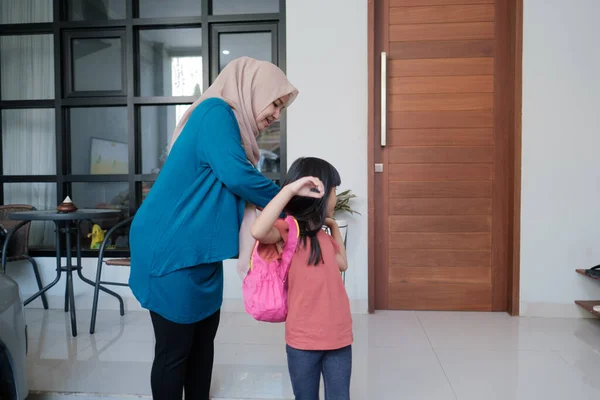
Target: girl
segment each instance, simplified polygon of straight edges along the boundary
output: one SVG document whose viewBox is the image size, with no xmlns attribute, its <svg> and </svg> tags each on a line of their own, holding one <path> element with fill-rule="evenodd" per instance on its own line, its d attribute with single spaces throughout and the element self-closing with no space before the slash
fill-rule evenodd
<svg viewBox="0 0 600 400">
<path fill-rule="evenodd" d="M 279 217 L 283 211 L 296 219 L 301 230 L 297 249 L 291 264 L 288 277 L 288 314 L 286 322 L 286 336 L 288 364 L 294 394 L 297 400 L 314 400 L 319 398 L 319 388 L 321 373 L 324 380 L 326 400 L 348 400 L 349 396 L 352 356 L 351 345 L 353 341 L 352 324 L 349 301 L 340 274 L 347 269 L 347 259 L 342 237 L 336 222 L 332 219 L 336 200 L 336 188 L 341 182 L 338 171 L 326 161 L 316 158 L 301 158 L 293 163 L 280 193 L 271 201 L 253 224 L 252 235 L 259 243 L 258 250 L 265 259 L 271 254 L 276 256 L 287 239 L 288 225 Z M 330 227 L 331 236 L 323 231 L 322 226 Z"/>
</svg>

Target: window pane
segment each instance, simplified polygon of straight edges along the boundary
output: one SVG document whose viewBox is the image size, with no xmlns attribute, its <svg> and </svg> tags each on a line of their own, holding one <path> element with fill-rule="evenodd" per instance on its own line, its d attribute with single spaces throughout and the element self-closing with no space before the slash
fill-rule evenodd
<svg viewBox="0 0 600 400">
<path fill-rule="evenodd" d="M 74 108 L 70 110 L 71 161 L 72 174 L 128 174 L 128 144 L 127 121 L 127 107 L 104 107 L 102 108 Z"/>
<path fill-rule="evenodd" d="M 98 183 L 78 182 L 72 184 L 72 199 L 78 208 L 103 208 L 121 210 L 121 214 L 113 218 L 98 220 L 92 222 L 99 225 L 101 229 L 108 230 L 119 222 L 128 217 L 129 199 L 129 184 L 126 182 L 106 182 Z M 112 245 L 119 248 L 128 248 L 128 228 L 124 228 L 121 232 L 117 232 L 112 239 Z M 85 222 L 81 226 L 82 249 L 89 249 L 91 244 L 91 239 L 86 236 L 92 232 L 93 224 Z"/>
<path fill-rule="evenodd" d="M 238 14 L 274 13 L 279 13 L 279 0 L 212 0 L 212 15 Z"/>
<path fill-rule="evenodd" d="M 142 149 L 142 174 L 158 174 L 162 167 L 166 159 L 168 148 L 171 142 L 173 131 L 184 113 L 188 109 L 189 105 L 174 105 L 170 106 L 145 106 L 141 107 L 141 127 Z"/>
<path fill-rule="evenodd" d="M 260 60 L 273 62 L 272 51 L 272 37 L 270 32 L 262 33 L 221 33 L 219 36 L 219 44 L 220 72 L 230 61 L 243 56 L 248 56 Z"/>
<path fill-rule="evenodd" d="M 120 38 L 87 38 L 83 39 L 73 39 L 71 42 L 72 47 L 73 83 L 73 91 L 119 91 L 123 90 L 122 73 L 122 44 Z"/>
<path fill-rule="evenodd" d="M 95 20 L 101 20 L 126 19 L 126 0 L 68 0 L 67 3 L 68 15 L 68 19 L 72 21 Z"/>
<path fill-rule="evenodd" d="M 261 133 L 257 141 L 260 151 L 261 156 L 257 168 L 263 173 L 280 173 L 280 123 L 278 120 Z"/>
<path fill-rule="evenodd" d="M 53 22 L 53 0 L 2 0 L 0 3 L 0 24 L 38 23 L 49 22 Z"/>
<path fill-rule="evenodd" d="M 174 17 L 201 16 L 201 0 L 170 0 L 167 7 L 164 0 L 139 0 L 139 18 L 153 18 Z"/>
<path fill-rule="evenodd" d="M 127 211 L 129 206 L 129 182 L 77 182 L 72 184 L 72 200 L 78 208 L 95 209 L 117 209 Z"/>
<path fill-rule="evenodd" d="M 4 183 L 4 204 L 26 204 L 34 206 L 37 210 L 51 210 L 56 208 L 56 190 L 57 186 L 56 183 Z M 55 234 L 54 232 L 55 226 L 53 222 L 32 222 L 30 230 L 29 241 L 30 247 L 44 247 L 55 248 Z"/>
<path fill-rule="evenodd" d="M 140 72 L 140 91 L 142 96 L 200 96 L 203 85 L 202 60 L 202 36 L 200 28 L 188 28 L 184 29 L 173 29 L 143 30 L 139 32 Z"/>
<path fill-rule="evenodd" d="M 2 110 L 2 149 L 3 175 L 56 175 L 55 115 L 54 109 L 20 109 L 18 110 Z"/>
<path fill-rule="evenodd" d="M 0 36 L 0 63 L 1 85 L 1 100 L 20 100 L 53 99 L 55 94 L 54 85 L 54 44 L 52 35 L 22 35 L 18 36 Z"/>
</svg>

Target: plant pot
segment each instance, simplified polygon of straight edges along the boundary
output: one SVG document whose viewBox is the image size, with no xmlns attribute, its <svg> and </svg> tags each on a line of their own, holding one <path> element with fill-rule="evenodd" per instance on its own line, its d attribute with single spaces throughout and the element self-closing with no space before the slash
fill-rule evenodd
<svg viewBox="0 0 600 400">
<path fill-rule="evenodd" d="M 345 246 L 347 245 L 348 220 L 339 219 L 341 220 L 335 220 L 340 230 L 341 235 Z M 341 273 L 344 284 L 345 284 L 345 272 Z"/>
<path fill-rule="evenodd" d="M 348 222 L 347 220 L 343 220 L 339 219 L 341 220 L 335 220 L 340 230 L 340 232 L 342 236 L 344 244 L 345 246 L 347 243 L 347 236 L 348 226 Z"/>
</svg>

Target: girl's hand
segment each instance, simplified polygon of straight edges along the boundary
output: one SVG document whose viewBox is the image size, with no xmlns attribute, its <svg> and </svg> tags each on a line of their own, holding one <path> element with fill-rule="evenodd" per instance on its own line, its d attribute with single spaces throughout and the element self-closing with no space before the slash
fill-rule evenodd
<svg viewBox="0 0 600 400">
<path fill-rule="evenodd" d="M 324 197 L 324 186 L 321 180 L 315 177 L 305 177 L 291 183 L 287 186 L 290 191 L 296 196 L 314 198 L 318 199 Z"/>
<path fill-rule="evenodd" d="M 332 218 L 329 218 L 329 217 L 325 219 L 325 224 L 328 228 L 332 229 L 334 226 L 338 226 L 337 225 L 336 221 Z"/>
</svg>

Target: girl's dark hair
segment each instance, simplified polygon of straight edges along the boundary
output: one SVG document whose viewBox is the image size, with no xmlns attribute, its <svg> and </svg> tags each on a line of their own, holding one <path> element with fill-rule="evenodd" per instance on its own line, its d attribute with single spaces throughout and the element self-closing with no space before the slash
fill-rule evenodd
<svg viewBox="0 0 600 400">
<path fill-rule="evenodd" d="M 319 178 L 323 182 L 325 193 L 321 199 L 294 196 L 290 201 L 285 208 L 285 212 L 293 217 L 298 221 L 300 229 L 300 238 L 302 245 L 306 247 L 307 243 L 307 239 L 310 239 L 310 256 L 308 261 L 309 265 L 317 265 L 323 262 L 321 249 L 318 241 L 317 234 L 323 227 L 327 214 L 328 199 L 332 189 L 341 185 L 341 179 L 339 173 L 331 164 L 324 160 L 317 158 L 306 157 L 297 159 L 291 166 L 283 185 L 283 187 L 302 178 L 310 176 Z"/>
</svg>

